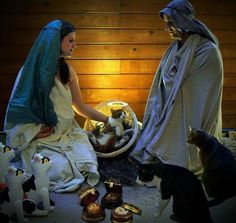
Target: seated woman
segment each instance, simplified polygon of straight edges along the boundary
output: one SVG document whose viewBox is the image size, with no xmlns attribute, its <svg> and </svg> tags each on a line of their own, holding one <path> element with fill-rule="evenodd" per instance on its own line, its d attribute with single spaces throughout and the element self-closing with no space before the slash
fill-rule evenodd
<svg viewBox="0 0 236 223">
<path fill-rule="evenodd" d="M 27 58 L 16 79 L 6 113 L 4 128 L 7 134 L 7 143 L 21 152 L 21 156 L 23 163 L 23 168 L 29 172 L 31 159 L 36 152 L 49 157 L 54 164 L 49 173 L 50 181 L 50 190 L 57 192 L 71 191 L 76 190 L 87 176 L 87 183 L 94 186 L 99 180 L 99 174 L 97 170 L 97 159 L 96 154 L 85 132 L 75 120 L 75 112 L 87 118 L 107 123 L 107 116 L 83 103 L 79 83 L 74 69 L 63 58 L 71 56 L 76 46 L 76 31 L 73 25 L 63 20 L 54 20 L 44 27 L 37 38 Z"/>
</svg>

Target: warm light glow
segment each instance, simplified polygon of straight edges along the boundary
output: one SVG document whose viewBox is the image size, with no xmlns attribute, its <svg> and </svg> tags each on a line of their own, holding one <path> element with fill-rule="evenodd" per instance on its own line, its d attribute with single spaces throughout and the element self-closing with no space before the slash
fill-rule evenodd
<svg viewBox="0 0 236 223">
<path fill-rule="evenodd" d="M 107 103 L 108 106 L 115 107 L 123 107 L 128 106 L 128 103 L 120 101 L 111 101 Z"/>
</svg>

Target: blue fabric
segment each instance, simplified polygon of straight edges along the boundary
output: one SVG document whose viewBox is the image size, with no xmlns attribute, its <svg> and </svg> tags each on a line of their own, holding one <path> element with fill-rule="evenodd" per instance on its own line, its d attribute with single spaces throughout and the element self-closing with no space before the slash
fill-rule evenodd
<svg viewBox="0 0 236 223">
<path fill-rule="evenodd" d="M 202 36 L 207 38 L 211 41 L 218 45 L 218 41 L 215 35 L 200 21 L 194 18 L 195 14 L 194 10 L 192 6 L 188 1 L 184 0 L 172 0 L 166 7 L 160 11 L 160 15 L 163 19 L 163 14 L 165 14 L 171 17 L 174 27 L 179 29 L 183 31 L 183 32 L 187 32 L 196 33 Z"/>
<path fill-rule="evenodd" d="M 16 82 L 8 105 L 6 121 L 13 124 L 22 123 L 41 123 L 52 126 L 56 125 L 57 119 L 55 111 L 54 113 L 53 105 L 49 97 L 52 88 L 54 84 L 54 81 L 58 66 L 58 61 L 60 57 L 60 36 L 61 20 L 54 20 L 43 28 L 35 41 L 32 47 L 21 71 L 18 75 L 21 75 Z"/>
</svg>

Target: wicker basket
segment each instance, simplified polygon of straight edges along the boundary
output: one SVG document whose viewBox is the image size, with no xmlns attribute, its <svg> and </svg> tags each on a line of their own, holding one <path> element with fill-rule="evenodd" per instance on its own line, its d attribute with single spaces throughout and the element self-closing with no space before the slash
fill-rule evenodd
<svg viewBox="0 0 236 223">
<path fill-rule="evenodd" d="M 133 130 L 133 134 L 128 143 L 121 148 L 115 151 L 108 153 L 103 153 L 95 151 L 98 157 L 107 158 L 111 158 L 119 155 L 123 153 L 129 149 L 132 146 L 136 139 L 138 134 L 139 128 L 138 122 L 135 114 L 133 110 L 129 107 L 127 103 L 117 100 L 111 100 L 109 101 L 103 102 L 99 104 L 95 107 L 95 109 L 109 116 L 111 115 L 111 108 L 114 109 L 118 109 L 122 107 L 126 114 L 126 118 L 125 121 L 131 126 Z M 96 121 L 87 119 L 85 122 L 84 127 L 85 131 L 91 131 L 100 123 Z M 101 123 L 102 127 L 103 123 Z"/>
</svg>

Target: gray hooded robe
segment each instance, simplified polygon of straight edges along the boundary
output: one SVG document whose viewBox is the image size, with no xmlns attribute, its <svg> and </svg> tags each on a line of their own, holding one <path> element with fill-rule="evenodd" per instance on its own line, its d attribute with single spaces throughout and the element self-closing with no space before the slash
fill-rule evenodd
<svg viewBox="0 0 236 223">
<path fill-rule="evenodd" d="M 152 158 L 144 149 L 148 150 L 152 154 L 158 155 L 164 162 L 185 167 L 194 171 L 201 170 L 201 166 L 198 156 L 198 150 L 191 145 L 187 145 L 186 140 L 190 126 L 196 128 L 200 128 L 220 139 L 222 128 L 222 122 L 221 107 L 223 83 L 223 66 L 221 54 L 218 48 L 216 38 L 204 24 L 194 18 L 194 12 L 192 6 L 187 1 L 181 0 L 174 0 L 159 13 L 162 18 L 164 13 L 172 18 L 174 26 L 178 28 L 182 31 L 191 33 L 191 34 L 181 48 L 178 48 L 178 41 L 176 40 L 170 45 L 162 59 L 157 70 L 151 87 L 145 111 L 142 128 L 139 135 L 136 145 L 130 155 L 136 159 L 144 163 L 150 162 Z"/>
</svg>

